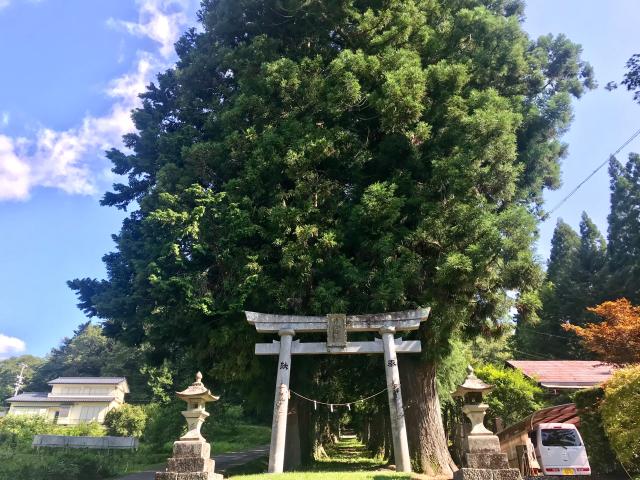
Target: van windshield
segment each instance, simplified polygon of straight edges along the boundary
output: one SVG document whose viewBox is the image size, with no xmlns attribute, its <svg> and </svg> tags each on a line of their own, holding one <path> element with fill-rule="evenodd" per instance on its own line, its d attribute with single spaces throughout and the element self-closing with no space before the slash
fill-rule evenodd
<svg viewBox="0 0 640 480">
<path fill-rule="evenodd" d="M 558 446 L 562 447 L 577 446 L 582 446 L 576 430 L 570 429 L 541 429 L 541 440 L 543 446 Z"/>
</svg>

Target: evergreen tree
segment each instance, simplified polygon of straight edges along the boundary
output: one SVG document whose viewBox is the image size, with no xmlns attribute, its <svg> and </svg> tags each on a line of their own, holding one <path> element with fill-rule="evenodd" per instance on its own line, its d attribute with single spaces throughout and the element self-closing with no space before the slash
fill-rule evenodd
<svg viewBox="0 0 640 480">
<path fill-rule="evenodd" d="M 546 280 L 541 290 L 542 307 L 539 322 L 534 324 L 523 322 L 518 322 L 514 339 L 517 353 L 532 358 L 563 358 L 566 351 L 565 342 L 561 335 L 566 336 L 560 325 L 566 320 L 562 315 L 564 305 L 562 295 L 565 291 L 563 287 L 571 285 L 581 243 L 579 235 L 566 223 L 562 219 L 558 219 L 551 242 L 551 249 L 547 267 Z"/>
<path fill-rule="evenodd" d="M 261 400 L 273 398 L 272 363 L 253 357 L 255 334 L 243 318 L 242 310 L 306 314 L 382 312 L 432 305 L 433 315 L 418 331 L 425 352 L 420 360 L 402 359 L 403 387 L 414 408 L 407 410 L 410 439 L 418 463 L 429 473 L 451 472 L 436 390 L 436 365 L 449 350 L 451 336 L 460 329 L 469 335 L 484 331 L 513 305 L 506 292 L 519 290 L 518 307 L 522 318 L 534 316 L 538 302 L 535 292 L 541 276 L 532 251 L 543 188 L 558 185 L 558 163 L 566 148 L 558 139 L 571 122 L 571 99 L 594 85 L 590 67 L 580 60 L 580 48 L 563 36 L 529 39 L 521 27 L 523 4 L 516 0 L 204 0 L 200 14 L 202 31 L 189 30 L 176 45 L 179 61 L 142 95 L 143 106 L 132 114 L 139 132 L 124 137 L 130 152 L 109 151 L 115 173 L 128 176 L 127 184 L 118 184 L 103 198 L 104 205 L 135 208 L 116 237 L 117 251 L 105 256 L 109 279 L 70 281 L 86 313 L 103 318 L 106 333 L 134 344 L 145 344 L 156 361 L 194 351 L 215 381 L 235 382 Z M 293 382 L 316 377 L 293 368 Z"/>
<path fill-rule="evenodd" d="M 611 208 L 608 220 L 609 225 L 608 238 L 607 296 L 601 300 L 613 300 L 624 297 L 636 304 L 640 303 L 640 155 L 632 153 L 624 166 L 612 157 L 609 168 L 611 191 Z"/>
<path fill-rule="evenodd" d="M 64 338 L 59 347 L 54 347 L 44 360 L 34 368 L 25 389 L 29 391 L 49 391 L 48 382 L 58 377 L 97 377 L 101 376 L 126 377 L 130 387 L 131 393 L 128 397 L 128 401 L 148 401 L 153 398 L 146 376 L 142 374 L 143 359 L 142 352 L 104 335 L 100 326 L 87 322 L 77 327 L 72 338 Z"/>
<path fill-rule="evenodd" d="M 586 309 L 600 302 L 603 295 L 602 278 L 606 260 L 606 244 L 604 238 L 587 214 L 583 212 L 579 235 L 565 222 L 559 220 L 552 238 L 546 281 L 541 294 L 543 307 L 540 316 L 540 322 L 536 325 L 519 325 L 516 341 L 517 348 L 526 354 L 543 358 L 573 359 L 589 357 L 589 352 L 584 349 L 576 337 L 562 328 L 565 323 L 581 326 L 598 319 Z"/>
<path fill-rule="evenodd" d="M 0 402 L 14 395 L 17 376 L 23 371 L 24 384 L 27 385 L 36 370 L 44 361 L 44 359 L 30 355 L 24 355 L 20 356 L 5 359 L 0 361 Z M 22 370 L 22 365 L 26 365 L 26 369 Z"/>
</svg>

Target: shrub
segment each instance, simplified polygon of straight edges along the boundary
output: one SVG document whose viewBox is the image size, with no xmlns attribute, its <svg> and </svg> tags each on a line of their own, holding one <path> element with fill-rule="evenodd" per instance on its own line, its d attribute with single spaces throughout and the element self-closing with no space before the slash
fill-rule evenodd
<svg viewBox="0 0 640 480">
<path fill-rule="evenodd" d="M 475 370 L 476 375 L 484 381 L 495 386 L 487 397 L 487 402 L 490 407 L 488 413 L 489 418 L 501 417 L 505 423 L 505 427 L 544 407 L 541 399 L 542 389 L 535 383 L 526 377 L 518 370 L 504 368 L 492 365 L 484 365 Z"/>
<path fill-rule="evenodd" d="M 612 450 L 604 429 L 600 408 L 604 395 L 604 390 L 600 387 L 579 391 L 575 394 L 574 399 L 580 418 L 580 432 L 585 444 L 588 453 L 589 461 L 594 473 L 601 474 L 616 472 L 619 467 Z"/>
<path fill-rule="evenodd" d="M 36 452 L 30 449 L 24 452 L 12 452 L 0 450 L 0 480 L 99 480 L 113 477 L 126 471 L 126 466 L 136 462 L 138 455 L 132 452 L 121 452 L 111 453 L 94 451 L 45 449 Z"/>
<path fill-rule="evenodd" d="M 43 434 L 73 436 L 104 436 L 105 432 L 105 428 L 97 423 L 93 422 L 71 426 L 57 425 L 52 423 L 43 416 L 36 416 L 26 415 L 22 416 L 14 415 L 9 415 L 0 419 L 0 445 L 10 448 L 15 448 L 23 446 L 30 446 L 34 435 Z"/>
<path fill-rule="evenodd" d="M 640 416 L 640 364 L 616 371 L 612 377 L 605 385 L 605 396 L 601 407 L 601 411 L 604 428 L 609 439 L 611 446 L 620 462 L 629 470 L 635 472 L 640 472 L 640 424 L 638 420 Z"/>
<path fill-rule="evenodd" d="M 104 423 L 109 435 L 120 436 L 128 436 L 141 437 L 144 431 L 147 421 L 147 414 L 144 408 L 140 406 L 126 404 L 118 408 L 113 409 L 106 414 Z"/>
<path fill-rule="evenodd" d="M 86 423 L 81 423 L 77 425 L 70 426 L 58 425 L 53 430 L 53 434 L 69 436 L 87 436 L 96 437 L 105 436 L 106 430 L 105 426 L 94 421 Z"/>
</svg>

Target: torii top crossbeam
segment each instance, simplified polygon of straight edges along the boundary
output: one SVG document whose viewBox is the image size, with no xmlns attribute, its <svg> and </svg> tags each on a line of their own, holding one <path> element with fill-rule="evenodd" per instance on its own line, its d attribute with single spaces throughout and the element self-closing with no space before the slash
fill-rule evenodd
<svg viewBox="0 0 640 480">
<path fill-rule="evenodd" d="M 396 331 L 417 330 L 420 324 L 429 317 L 430 307 L 418 309 L 407 311 L 376 314 L 346 315 L 346 331 L 353 332 L 378 331 L 386 327 L 394 327 Z M 261 333 L 276 333 L 282 330 L 293 330 L 297 332 L 327 332 L 331 315 L 323 316 L 303 316 L 270 314 L 245 311 L 247 322 L 255 326 L 256 330 Z"/>
</svg>

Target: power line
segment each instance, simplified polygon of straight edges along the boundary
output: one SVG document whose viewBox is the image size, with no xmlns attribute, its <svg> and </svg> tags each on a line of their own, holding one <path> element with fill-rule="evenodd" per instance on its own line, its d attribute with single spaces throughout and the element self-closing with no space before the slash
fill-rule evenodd
<svg viewBox="0 0 640 480">
<path fill-rule="evenodd" d="M 540 332 L 533 330 L 529 329 L 531 330 L 524 330 L 527 334 L 530 333 L 552 337 L 564 339 L 568 339 L 573 338 L 573 337 L 566 335 L 562 335 L 552 334 L 544 332 Z"/>
<path fill-rule="evenodd" d="M 514 352 L 519 353 L 523 355 L 528 356 L 533 358 L 537 358 L 546 360 L 550 359 L 553 360 L 553 358 L 549 356 L 544 356 L 537 354 L 533 354 L 522 351 L 516 349 L 512 349 Z"/>
<path fill-rule="evenodd" d="M 613 153 L 582 181 L 567 195 L 559 202 L 546 214 L 545 219 L 547 219 L 559 208 L 568 200 L 589 180 L 602 168 L 609 163 L 610 159 L 616 155 L 636 138 L 640 135 L 640 129 L 639 129 L 630 137 Z"/>
</svg>

